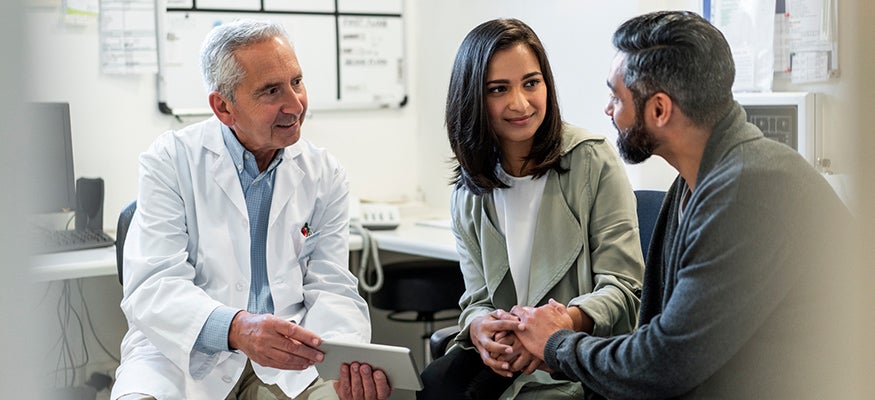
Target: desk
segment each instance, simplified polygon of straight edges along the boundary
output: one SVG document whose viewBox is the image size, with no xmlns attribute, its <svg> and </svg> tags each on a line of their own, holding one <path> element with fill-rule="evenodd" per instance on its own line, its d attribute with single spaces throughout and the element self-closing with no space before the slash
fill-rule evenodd
<svg viewBox="0 0 875 400">
<path fill-rule="evenodd" d="M 50 281 L 112 275 L 117 273 L 115 246 L 34 256 L 31 263 L 34 279 L 38 281 Z M 414 217 L 404 221 L 396 230 L 373 231 L 372 237 L 377 239 L 378 249 L 428 257 L 458 261 L 453 235 L 448 228 L 418 225 L 419 219 Z M 362 249 L 362 240 L 359 235 L 350 234 L 350 251 L 358 251 Z"/>
<path fill-rule="evenodd" d="M 117 274 L 115 245 L 101 248 L 57 253 L 33 256 L 31 260 L 31 268 L 34 279 L 40 281 L 62 280 L 109 275 Z"/>
<path fill-rule="evenodd" d="M 406 220 L 397 228 L 393 230 L 377 231 L 372 231 L 372 238 L 377 239 L 378 249 L 454 261 L 459 261 L 459 256 L 456 250 L 455 240 L 450 229 L 436 226 L 422 225 L 415 220 Z"/>
</svg>

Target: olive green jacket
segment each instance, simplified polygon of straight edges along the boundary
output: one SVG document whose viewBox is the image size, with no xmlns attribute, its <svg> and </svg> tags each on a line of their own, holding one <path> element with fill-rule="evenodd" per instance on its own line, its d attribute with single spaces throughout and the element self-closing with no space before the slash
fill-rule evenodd
<svg viewBox="0 0 875 400">
<path fill-rule="evenodd" d="M 456 341 L 464 347 L 471 347 L 467 329 L 472 319 L 498 309 L 509 310 L 514 304 L 541 306 L 551 298 L 570 306 L 578 306 L 595 321 L 594 335 L 605 336 L 630 332 L 636 325 L 643 268 L 634 195 L 619 157 L 604 137 L 588 133 L 582 129 L 566 125 L 563 130 L 561 166 L 569 170 L 565 173 L 549 171 L 535 230 L 529 284 L 529 298 L 518 301 L 509 268 L 506 240 L 497 228 L 495 205 L 492 194 L 474 195 L 464 188 L 455 188 L 451 201 L 452 224 L 467 289 L 459 302 L 463 309 L 460 319 L 462 330 Z"/>
</svg>

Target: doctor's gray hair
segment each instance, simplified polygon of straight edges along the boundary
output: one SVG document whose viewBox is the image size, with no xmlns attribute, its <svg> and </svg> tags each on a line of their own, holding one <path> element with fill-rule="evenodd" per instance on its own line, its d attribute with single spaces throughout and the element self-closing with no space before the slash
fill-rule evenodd
<svg viewBox="0 0 875 400">
<path fill-rule="evenodd" d="M 271 21 L 246 19 L 242 19 L 214 27 L 207 36 L 202 45 L 200 53 L 200 68 L 203 81 L 208 92 L 217 92 L 231 102 L 235 102 L 234 92 L 245 76 L 245 72 L 235 56 L 235 52 L 241 48 L 277 37 L 280 37 L 291 43 L 285 29 L 280 25 Z"/>
</svg>

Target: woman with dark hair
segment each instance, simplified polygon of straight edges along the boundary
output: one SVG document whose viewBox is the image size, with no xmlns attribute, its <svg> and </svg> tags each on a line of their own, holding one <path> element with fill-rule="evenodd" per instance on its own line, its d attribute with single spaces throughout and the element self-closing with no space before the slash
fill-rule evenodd
<svg viewBox="0 0 875 400">
<path fill-rule="evenodd" d="M 425 388 L 417 397 L 430 399 L 471 398 L 582 397 L 581 384 L 552 378 L 544 364 L 518 342 L 513 332 L 518 320 L 508 312 L 514 305 L 538 306 L 552 299 L 565 305 L 576 330 L 602 337 L 631 331 L 636 325 L 643 266 L 637 223 L 634 195 L 618 155 L 605 138 L 563 123 L 560 115 L 554 81 L 543 45 L 530 27 L 517 19 L 497 19 L 480 24 L 465 37 L 458 51 L 453 68 L 446 104 L 446 125 L 456 162 L 451 208 L 453 227 L 467 289 L 459 302 L 463 309 L 459 322 L 461 330 L 451 351 L 428 366 L 423 374 Z"/>
</svg>

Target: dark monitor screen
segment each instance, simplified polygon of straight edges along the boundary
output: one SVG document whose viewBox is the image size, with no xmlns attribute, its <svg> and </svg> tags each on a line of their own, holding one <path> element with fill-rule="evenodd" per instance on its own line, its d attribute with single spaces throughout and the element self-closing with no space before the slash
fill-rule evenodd
<svg viewBox="0 0 875 400">
<path fill-rule="evenodd" d="M 29 137 L 28 146 L 32 168 L 28 185 L 30 197 L 28 203 L 33 213 L 56 213 L 75 209 L 75 188 L 69 103 L 42 103 L 28 103 L 26 124 Z"/>
<path fill-rule="evenodd" d="M 795 150 L 799 150 L 798 141 L 798 124 L 797 117 L 798 113 L 797 106 L 793 105 L 744 105 L 743 107 L 747 116 L 747 120 L 758 127 L 763 133 L 765 137 L 780 142 L 789 146 Z"/>
</svg>

